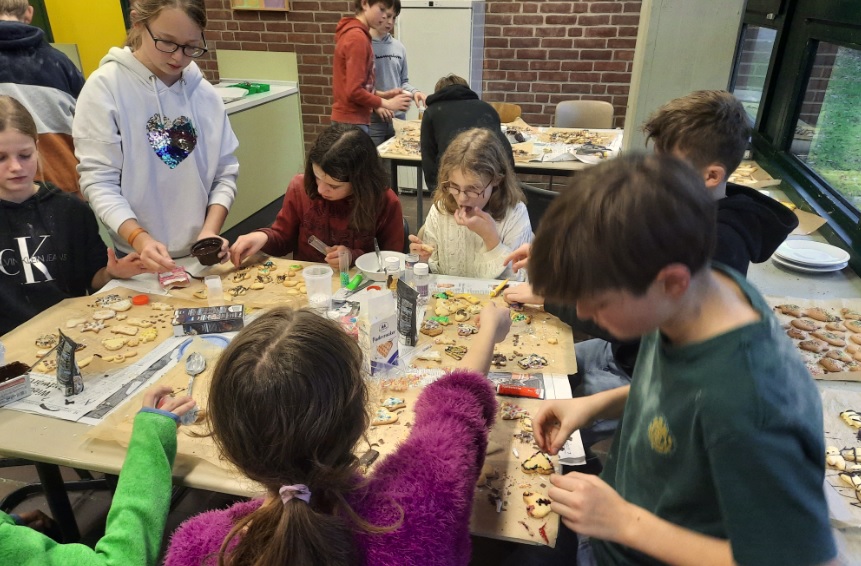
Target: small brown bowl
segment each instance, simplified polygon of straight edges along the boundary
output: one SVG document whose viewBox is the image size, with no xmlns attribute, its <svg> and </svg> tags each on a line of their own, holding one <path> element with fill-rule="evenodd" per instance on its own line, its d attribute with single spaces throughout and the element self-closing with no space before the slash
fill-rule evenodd
<svg viewBox="0 0 861 566">
<path fill-rule="evenodd" d="M 20 376 L 28 372 L 32 368 L 20 361 L 16 361 L 0 367 L 0 383 L 2 383 Z"/>
<path fill-rule="evenodd" d="M 198 259 L 201 264 L 205 266 L 210 266 L 219 263 L 219 254 L 221 250 L 223 239 L 212 237 L 200 240 L 193 244 L 191 248 L 191 254 Z"/>
</svg>

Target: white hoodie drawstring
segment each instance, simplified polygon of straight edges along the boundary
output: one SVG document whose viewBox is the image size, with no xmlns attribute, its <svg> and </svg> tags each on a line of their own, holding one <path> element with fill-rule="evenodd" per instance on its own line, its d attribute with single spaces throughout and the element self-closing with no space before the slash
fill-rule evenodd
<svg viewBox="0 0 861 566">
<path fill-rule="evenodd" d="M 160 122 L 163 127 L 165 124 L 165 118 L 158 93 L 157 83 L 157 79 L 155 75 L 150 75 L 149 79 L 153 89 L 156 98 L 159 114 Z"/>
</svg>

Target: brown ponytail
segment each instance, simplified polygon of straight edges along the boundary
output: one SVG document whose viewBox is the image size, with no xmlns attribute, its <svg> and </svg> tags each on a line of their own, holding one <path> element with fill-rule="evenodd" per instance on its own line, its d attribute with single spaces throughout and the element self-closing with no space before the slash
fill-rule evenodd
<svg viewBox="0 0 861 566">
<path fill-rule="evenodd" d="M 354 449 L 369 425 L 367 390 L 362 374 L 361 353 L 356 343 L 335 323 L 306 310 L 294 310 L 284 307 L 267 312 L 240 332 L 221 357 L 214 371 L 209 400 L 208 422 L 214 440 L 224 457 L 251 479 L 264 485 L 272 498 L 254 512 L 237 523 L 223 542 L 217 559 L 220 566 L 318 565 L 347 566 L 363 562 L 353 542 L 355 531 L 379 532 L 391 529 L 371 526 L 355 514 L 344 496 L 363 488 Z M 283 503 L 277 492 L 282 485 L 305 484 L 312 494 L 308 503 L 296 498 Z"/>
</svg>

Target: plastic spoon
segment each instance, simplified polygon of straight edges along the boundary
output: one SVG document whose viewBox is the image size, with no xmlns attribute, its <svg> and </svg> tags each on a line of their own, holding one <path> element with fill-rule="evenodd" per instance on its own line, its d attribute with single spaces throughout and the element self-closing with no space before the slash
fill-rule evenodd
<svg viewBox="0 0 861 566">
<path fill-rule="evenodd" d="M 193 393 L 193 388 L 195 377 L 204 371 L 206 367 L 206 359 L 199 353 L 195 352 L 190 354 L 186 359 L 185 367 L 187 375 L 190 376 L 187 389 L 187 394 L 190 398 Z M 181 424 L 188 426 L 192 424 L 196 421 L 198 413 L 198 408 L 196 406 L 181 417 Z"/>
</svg>

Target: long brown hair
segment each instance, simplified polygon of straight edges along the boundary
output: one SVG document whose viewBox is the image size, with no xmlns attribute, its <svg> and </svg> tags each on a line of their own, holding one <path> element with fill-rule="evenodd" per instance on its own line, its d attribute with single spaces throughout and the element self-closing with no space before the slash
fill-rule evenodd
<svg viewBox="0 0 861 566">
<path fill-rule="evenodd" d="M 327 175 L 341 182 L 349 182 L 352 187 L 353 208 L 350 220 L 350 227 L 355 230 L 365 232 L 375 232 L 377 219 L 384 195 L 388 189 L 388 177 L 381 164 L 377 149 L 369 135 L 357 127 L 352 125 L 337 123 L 331 125 L 319 135 L 309 153 L 306 163 L 304 181 L 306 194 L 312 199 L 320 199 L 312 164 L 318 165 Z"/>
<path fill-rule="evenodd" d="M 475 175 L 493 185 L 491 196 L 484 210 L 496 220 L 501 221 L 509 209 L 526 200 L 509 159 L 501 143 L 494 133 L 484 128 L 473 128 L 460 133 L 448 146 L 440 161 L 438 181 L 433 197 L 434 204 L 440 212 L 454 213 L 458 208 L 457 202 L 445 187 L 453 171 L 458 170 Z"/>
<path fill-rule="evenodd" d="M 279 307 L 266 313 L 243 329 L 223 353 L 214 371 L 209 399 L 208 421 L 212 437 L 222 454 L 249 478 L 264 485 L 273 498 L 234 526 L 219 549 L 219 566 L 318 565 L 348 566 L 362 562 L 352 538 L 358 529 L 373 532 L 388 530 L 369 526 L 353 512 L 344 496 L 364 485 L 356 478 L 358 463 L 354 450 L 368 426 L 367 389 L 362 374 L 362 358 L 358 345 L 337 324 L 308 311 Z M 280 486 L 304 483 L 312 493 L 309 504 L 296 498 L 283 504 L 278 495 Z M 228 551 L 234 537 L 240 539 L 234 548 Z"/>
<path fill-rule="evenodd" d="M 38 151 L 38 132 L 36 124 L 32 116 L 25 106 L 16 99 L 7 95 L 0 95 L 0 133 L 10 129 L 15 130 L 32 139 L 36 145 L 37 173 L 37 179 L 43 179 L 42 170 L 41 157 Z"/>
<path fill-rule="evenodd" d="M 131 26 L 129 30 L 126 45 L 131 47 L 133 51 L 139 48 L 141 44 L 143 31 L 143 25 L 148 23 L 157 17 L 162 10 L 170 8 L 176 8 L 181 10 L 194 22 L 200 27 L 202 32 L 207 26 L 207 14 L 204 0 L 135 0 L 131 6 Z M 142 24 L 137 26 L 134 24 Z"/>
</svg>

